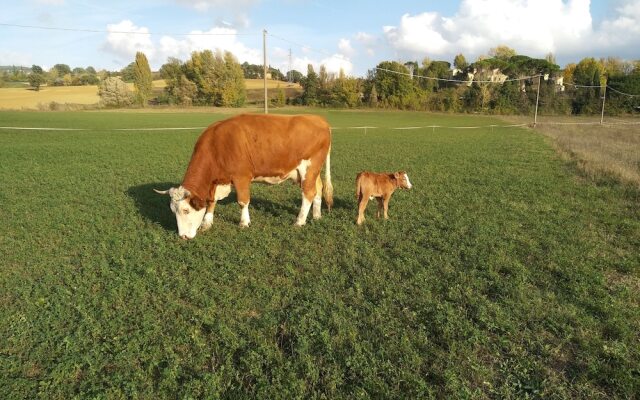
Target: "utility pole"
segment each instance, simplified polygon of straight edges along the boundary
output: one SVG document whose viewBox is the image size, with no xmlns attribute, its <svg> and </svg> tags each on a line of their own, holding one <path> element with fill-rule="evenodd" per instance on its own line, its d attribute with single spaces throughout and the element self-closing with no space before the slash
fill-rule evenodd
<svg viewBox="0 0 640 400">
<path fill-rule="evenodd" d="M 289 65 L 288 78 L 288 82 L 291 83 L 292 81 L 292 55 L 291 48 L 289 48 Z"/>
<path fill-rule="evenodd" d="M 604 111 L 605 109 L 606 93 L 607 86 L 605 81 L 603 97 L 602 98 L 602 107 L 601 116 L 600 125 L 603 125 Z"/>
<path fill-rule="evenodd" d="M 267 74 L 268 68 L 267 64 L 266 41 L 267 30 L 265 28 L 263 31 L 263 59 L 264 69 L 263 73 L 264 89 L 264 113 L 268 115 L 268 101 L 267 80 Z"/>
<path fill-rule="evenodd" d="M 535 111 L 534 118 L 534 122 L 533 126 L 535 127 L 537 123 L 538 106 L 539 102 L 539 98 L 541 79 L 541 75 L 539 75 L 538 78 L 538 82 L 537 93 Z"/>
</svg>

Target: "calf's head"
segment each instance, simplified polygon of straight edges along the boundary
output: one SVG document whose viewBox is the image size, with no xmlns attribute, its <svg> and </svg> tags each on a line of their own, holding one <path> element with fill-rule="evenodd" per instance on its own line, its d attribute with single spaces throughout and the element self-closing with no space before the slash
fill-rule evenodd
<svg viewBox="0 0 640 400">
<path fill-rule="evenodd" d="M 412 184 L 409 180 L 407 173 L 404 171 L 400 171 L 393 174 L 396 180 L 398 188 L 410 189 L 412 188 Z"/>
<path fill-rule="evenodd" d="M 202 224 L 206 209 L 204 201 L 197 197 L 193 196 L 188 190 L 181 186 L 162 191 L 154 189 L 155 192 L 161 194 L 168 194 L 170 198 L 170 208 L 176 216 L 178 231 L 179 236 L 183 239 L 191 239 L 195 237 L 200 226 Z"/>
</svg>

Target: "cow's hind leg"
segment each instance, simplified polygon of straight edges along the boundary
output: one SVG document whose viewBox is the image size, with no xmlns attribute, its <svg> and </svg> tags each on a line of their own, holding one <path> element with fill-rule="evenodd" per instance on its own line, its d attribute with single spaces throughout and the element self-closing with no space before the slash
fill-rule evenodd
<svg viewBox="0 0 640 400">
<path fill-rule="evenodd" d="M 316 179 L 316 194 L 314 198 L 313 199 L 313 218 L 317 220 L 317 219 L 321 218 L 321 212 L 322 194 L 323 184 L 319 174 Z"/>
<path fill-rule="evenodd" d="M 318 173 L 313 174 L 311 171 L 307 170 L 306 178 L 302 180 L 302 202 L 300 211 L 296 221 L 295 225 L 302 226 L 306 224 L 306 220 L 313 201 L 317 194 L 316 184 L 316 180 Z"/>
</svg>

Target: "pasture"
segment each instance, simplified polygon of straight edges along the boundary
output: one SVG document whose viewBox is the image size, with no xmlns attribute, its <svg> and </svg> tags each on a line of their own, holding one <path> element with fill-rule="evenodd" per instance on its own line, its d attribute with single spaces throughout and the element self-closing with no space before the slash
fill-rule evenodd
<svg viewBox="0 0 640 400">
<path fill-rule="evenodd" d="M 319 110 L 333 126 L 332 164 L 335 209 L 302 228 L 292 227 L 300 204 L 299 188 L 288 182 L 278 186 L 252 185 L 251 228 L 239 229 L 239 207 L 232 196 L 217 205 L 213 228 L 190 241 L 179 241 L 167 198 L 151 191 L 180 183 L 200 128 L 226 116 L 220 113 L 0 112 L 0 126 L 72 128 L 76 131 L 0 130 L 0 399 L 127 398 L 520 398 L 634 398 L 640 390 L 640 195 L 635 188 L 583 179 L 572 165 L 562 160 L 543 136 L 519 127 L 488 128 L 502 121 L 490 117 L 437 115 L 422 113 Z M 376 220 L 372 201 L 363 227 L 356 226 L 355 174 L 364 169 L 380 171 L 407 170 L 415 188 L 393 194 L 388 221 Z M 480 129 L 391 129 L 426 125 L 488 127 Z M 355 126 L 373 126 L 377 129 L 348 129 Z M 172 127 L 186 130 L 145 130 Z"/>
<path fill-rule="evenodd" d="M 22 87 L 0 88 L 0 109 L 11 110 L 18 110 L 27 109 L 36 110 L 41 109 L 48 110 L 50 103 L 82 105 L 96 105 L 100 100 L 97 86 L 42 86 L 38 92 L 26 85 Z M 263 81 L 258 79 L 246 79 L 245 83 L 249 100 L 263 100 Z M 282 88 L 288 96 L 293 96 L 301 91 L 300 85 L 272 80 L 267 80 L 268 89 L 277 89 Z M 154 93 L 159 95 L 166 85 L 165 80 L 161 79 L 153 82 Z M 134 87 L 132 83 L 128 83 L 129 88 L 133 91 Z M 277 95 L 274 91 L 271 96 Z"/>
</svg>

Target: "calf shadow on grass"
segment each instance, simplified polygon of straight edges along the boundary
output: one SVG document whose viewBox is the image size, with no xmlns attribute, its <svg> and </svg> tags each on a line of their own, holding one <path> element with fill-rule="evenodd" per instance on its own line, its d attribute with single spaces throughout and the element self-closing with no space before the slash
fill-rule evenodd
<svg viewBox="0 0 640 400">
<path fill-rule="evenodd" d="M 169 208 L 169 200 L 168 196 L 155 193 L 152 189 L 165 190 L 178 184 L 170 182 L 157 182 L 133 186 L 126 191 L 126 195 L 132 199 L 141 216 L 150 222 L 158 224 L 167 231 L 174 231 L 177 229 L 175 217 Z M 293 197 L 289 200 L 276 202 L 260 197 L 252 196 L 250 206 L 255 209 L 269 214 L 276 217 L 286 215 L 297 215 L 300 208 L 301 198 L 298 196 Z M 349 208 L 352 206 L 349 202 L 339 198 L 334 198 L 334 209 Z M 225 199 L 220 201 L 219 204 L 236 204 L 238 200 L 234 191 Z M 327 211 L 323 203 L 323 212 Z M 240 212 L 240 208 L 238 205 L 238 216 Z"/>
</svg>

